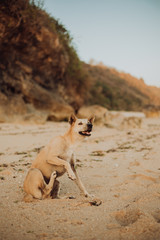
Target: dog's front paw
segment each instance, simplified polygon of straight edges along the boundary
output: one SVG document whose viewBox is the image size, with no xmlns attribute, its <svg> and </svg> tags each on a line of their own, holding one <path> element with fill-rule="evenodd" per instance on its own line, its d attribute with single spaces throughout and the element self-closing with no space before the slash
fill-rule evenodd
<svg viewBox="0 0 160 240">
<path fill-rule="evenodd" d="M 51 177 L 55 179 L 57 176 L 57 174 L 55 170 L 53 173 L 52 171 Z"/>
<path fill-rule="evenodd" d="M 96 197 L 92 194 L 90 194 L 87 192 L 83 195 L 87 198 L 93 198 Z"/>
<path fill-rule="evenodd" d="M 74 173 L 72 172 L 70 173 L 68 173 L 68 177 L 72 180 L 76 180 L 76 177 Z"/>
</svg>

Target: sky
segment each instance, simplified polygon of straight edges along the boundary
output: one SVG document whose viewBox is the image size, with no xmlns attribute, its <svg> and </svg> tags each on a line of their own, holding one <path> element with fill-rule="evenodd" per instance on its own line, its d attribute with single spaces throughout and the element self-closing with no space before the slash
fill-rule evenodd
<svg viewBox="0 0 160 240">
<path fill-rule="evenodd" d="M 146 84 L 160 87 L 160 0 L 44 0 L 44 9 L 63 24 L 73 38 L 73 44 L 81 60 L 87 63 L 93 58 L 96 62 L 103 62 L 104 65 L 115 68 L 119 71 L 122 71 L 130 74 L 138 78 L 143 78 Z"/>
</svg>

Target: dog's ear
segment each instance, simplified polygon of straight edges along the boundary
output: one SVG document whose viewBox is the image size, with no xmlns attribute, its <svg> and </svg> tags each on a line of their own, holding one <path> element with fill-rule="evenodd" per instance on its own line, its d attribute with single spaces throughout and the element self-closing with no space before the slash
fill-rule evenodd
<svg viewBox="0 0 160 240">
<path fill-rule="evenodd" d="M 77 119 L 75 115 L 73 114 L 72 114 L 69 119 L 70 126 L 71 125 L 77 120 L 75 119 Z"/>
<path fill-rule="evenodd" d="M 92 123 L 92 125 L 95 119 L 95 116 L 90 116 L 92 117 L 88 118 L 88 121 Z"/>
</svg>

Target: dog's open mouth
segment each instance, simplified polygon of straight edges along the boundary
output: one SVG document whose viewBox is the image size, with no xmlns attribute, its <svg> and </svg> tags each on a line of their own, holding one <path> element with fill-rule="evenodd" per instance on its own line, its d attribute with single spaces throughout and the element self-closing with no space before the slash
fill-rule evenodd
<svg viewBox="0 0 160 240">
<path fill-rule="evenodd" d="M 91 136 L 91 131 L 87 130 L 88 131 L 80 131 L 79 134 L 85 136 Z"/>
</svg>

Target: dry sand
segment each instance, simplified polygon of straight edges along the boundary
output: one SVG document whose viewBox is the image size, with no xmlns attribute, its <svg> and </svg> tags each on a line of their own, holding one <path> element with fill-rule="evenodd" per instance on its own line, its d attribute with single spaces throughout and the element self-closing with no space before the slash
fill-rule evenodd
<svg viewBox="0 0 160 240">
<path fill-rule="evenodd" d="M 66 175 L 60 178 L 61 186 L 60 196 L 71 195 L 77 199 L 52 199 L 40 200 L 30 203 L 26 203 L 22 201 L 24 195 L 23 190 L 23 181 L 28 170 L 40 147 L 44 146 L 52 137 L 57 135 L 62 134 L 66 131 L 67 123 L 48 123 L 44 125 L 29 125 L 7 124 L 0 124 L 0 240 L 27 240 L 31 239 L 58 240 L 64 239 L 69 240 L 102 240 L 100 239 L 111 240 L 127 239 L 134 240 L 156 240 L 160 239 L 160 119 L 145 119 L 141 129 L 123 129 L 123 130 L 98 126 L 94 128 L 93 136 L 78 145 L 77 152 L 77 167 L 82 180 L 88 191 L 96 197 L 102 200 L 101 206 L 91 206 L 88 200 L 81 196 L 77 187 Z"/>
</svg>

